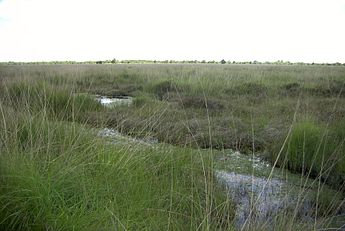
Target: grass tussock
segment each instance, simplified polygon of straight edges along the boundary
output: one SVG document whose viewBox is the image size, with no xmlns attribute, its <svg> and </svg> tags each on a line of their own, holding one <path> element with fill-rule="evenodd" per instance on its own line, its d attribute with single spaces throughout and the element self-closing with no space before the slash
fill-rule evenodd
<svg viewBox="0 0 345 231">
<path fill-rule="evenodd" d="M 320 126 L 310 119 L 305 119 L 294 124 L 291 134 L 288 138 L 288 142 L 281 155 L 277 156 L 283 141 L 277 143 L 275 147 L 271 152 L 273 160 L 277 160 L 278 166 L 285 167 L 292 171 L 309 177 L 318 179 L 330 185 L 339 190 L 344 190 L 345 179 L 344 174 L 345 159 L 344 158 L 344 124 L 339 122 L 329 127 Z"/>
<path fill-rule="evenodd" d="M 37 83 L 27 82 L 23 82 L 13 83 L 6 87 L 6 99 L 4 103 L 11 106 L 19 111 L 25 108 L 31 113 L 33 114 L 41 112 L 47 113 L 48 117 L 50 118 L 62 120 L 69 120 L 69 121 L 82 119 L 84 113 L 91 111 L 100 111 L 103 109 L 101 105 L 94 100 L 91 95 L 83 94 L 75 94 L 72 89 L 56 87 L 39 82 Z"/>
<path fill-rule="evenodd" d="M 200 227 L 228 227 L 233 216 L 231 207 L 226 203 L 226 198 L 222 198 L 216 190 L 211 188 L 206 191 L 198 157 L 193 157 L 195 152 L 177 149 L 141 150 L 122 147 L 115 148 L 108 145 L 98 143 L 83 134 L 77 134 L 73 142 L 66 139 L 63 143 L 51 140 L 50 148 L 46 147 L 28 147 L 26 142 L 19 145 L 27 147 L 25 151 L 19 150 L 15 153 L 2 153 L 1 158 L 1 228 L 9 230 L 29 230 L 58 229 L 90 230 L 111 229 L 164 229 L 169 226 L 173 229 L 196 229 Z M 210 223 L 204 220 L 207 216 Z"/>
</svg>

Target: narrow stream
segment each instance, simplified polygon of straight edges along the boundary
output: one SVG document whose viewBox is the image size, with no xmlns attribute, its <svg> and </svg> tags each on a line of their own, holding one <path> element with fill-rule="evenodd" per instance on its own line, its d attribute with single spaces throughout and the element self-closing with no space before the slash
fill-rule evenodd
<svg viewBox="0 0 345 231">
<path fill-rule="evenodd" d="M 99 130 L 97 134 L 100 138 L 101 137 L 109 139 L 110 142 L 114 144 L 135 144 L 140 145 L 151 146 L 158 143 L 158 139 L 155 138 L 150 136 L 147 136 L 143 138 L 132 138 L 134 137 L 124 135 L 117 131 L 117 130 L 109 128 L 104 128 L 100 130 Z"/>
</svg>

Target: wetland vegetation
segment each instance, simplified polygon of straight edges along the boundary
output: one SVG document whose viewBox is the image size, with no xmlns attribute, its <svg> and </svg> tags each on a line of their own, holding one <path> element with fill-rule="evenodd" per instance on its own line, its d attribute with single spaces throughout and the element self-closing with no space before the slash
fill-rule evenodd
<svg viewBox="0 0 345 231">
<path fill-rule="evenodd" d="M 339 220 L 345 212 L 344 200 L 345 178 L 345 66 L 256 65 L 221 64 L 130 64 L 88 65 L 84 64 L 62 65 L 3 65 L 0 69 L 0 228 L 4 230 L 231 230 L 241 229 L 256 230 L 303 230 L 339 227 L 345 223 Z M 236 226 L 236 201 L 227 193 L 229 185 L 220 184 L 217 178 L 218 171 L 251 176 L 254 180 L 271 179 L 293 185 L 294 190 L 282 192 L 298 199 L 297 205 L 293 204 L 275 215 L 269 222 L 256 221 L 245 222 L 245 226 Z M 110 137 L 96 136 L 103 128 L 112 129 L 125 137 L 133 137 L 134 142 L 126 142 L 126 138 L 119 142 L 113 142 Z M 132 101 L 111 107 L 104 107 L 95 95 L 111 98 L 123 98 Z M 304 219 L 296 208 L 305 200 L 309 201 L 308 219 Z M 158 139 L 158 144 L 147 145 L 134 141 L 141 139 Z M 239 152 L 244 155 L 232 155 Z"/>
</svg>

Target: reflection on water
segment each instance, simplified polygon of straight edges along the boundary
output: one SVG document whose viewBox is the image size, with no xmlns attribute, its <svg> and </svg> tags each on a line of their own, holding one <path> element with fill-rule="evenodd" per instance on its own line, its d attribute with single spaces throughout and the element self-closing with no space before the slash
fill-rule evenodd
<svg viewBox="0 0 345 231">
<path fill-rule="evenodd" d="M 97 101 L 99 101 L 103 106 L 111 108 L 113 107 L 120 106 L 130 106 L 133 102 L 133 98 L 128 96 L 122 96 L 110 98 L 111 97 L 101 96 L 96 96 Z"/>
</svg>

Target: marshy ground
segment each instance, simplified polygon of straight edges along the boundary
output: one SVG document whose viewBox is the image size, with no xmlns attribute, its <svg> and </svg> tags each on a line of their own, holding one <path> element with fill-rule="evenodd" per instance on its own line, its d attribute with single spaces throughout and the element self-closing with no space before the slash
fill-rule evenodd
<svg viewBox="0 0 345 231">
<path fill-rule="evenodd" d="M 237 210 L 241 207 L 228 193 L 229 187 L 238 185 L 237 178 L 241 178 L 246 182 L 247 176 L 260 182 L 270 178 L 279 185 L 287 185 L 295 190 L 285 190 L 284 194 L 296 198 L 299 205 L 308 204 L 308 219 L 304 219 L 296 205 L 290 200 L 282 201 L 284 209 L 269 215 L 271 222 L 246 222 L 244 229 L 255 230 L 299 230 L 329 228 L 342 226 L 341 216 L 344 212 L 345 155 L 345 66 L 246 65 L 191 65 L 187 64 L 117 65 L 0 65 L 0 152 L 0 228 L 6 230 L 107 230 L 111 229 L 128 230 L 239 230 Z M 219 172 L 223 177 L 230 173 L 231 184 L 219 184 Z M 101 104 L 112 99 L 115 104 L 110 108 Z M 250 215 L 255 214 L 255 209 L 265 207 L 252 207 L 249 202 Z M 244 200 L 255 199 L 254 194 Z M 112 136 L 117 136 L 117 142 L 112 141 Z"/>
</svg>

